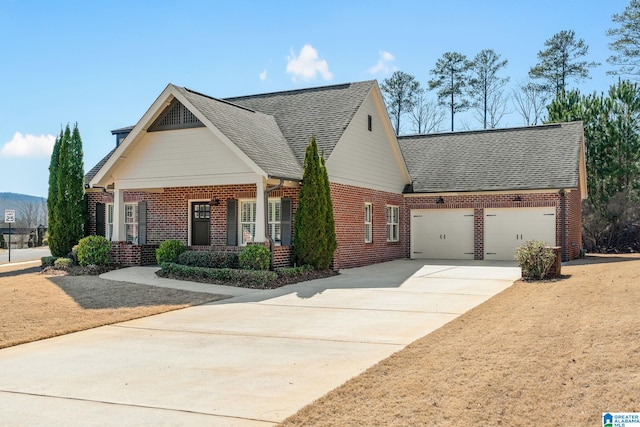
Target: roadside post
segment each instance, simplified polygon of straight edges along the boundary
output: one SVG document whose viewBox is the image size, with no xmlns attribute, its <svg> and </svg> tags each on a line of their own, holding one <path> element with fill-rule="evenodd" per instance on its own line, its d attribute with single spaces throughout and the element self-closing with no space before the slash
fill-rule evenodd
<svg viewBox="0 0 640 427">
<path fill-rule="evenodd" d="M 8 262 L 11 262 L 11 240 L 12 236 L 11 225 L 13 223 L 15 223 L 15 210 L 11 210 L 7 209 L 6 211 L 5 209 L 5 215 L 4 222 L 9 224 L 9 229 L 8 250 Z"/>
</svg>

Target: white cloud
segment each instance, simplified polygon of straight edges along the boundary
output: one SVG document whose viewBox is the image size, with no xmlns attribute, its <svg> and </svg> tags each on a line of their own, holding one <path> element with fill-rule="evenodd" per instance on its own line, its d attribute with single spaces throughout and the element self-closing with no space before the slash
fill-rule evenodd
<svg viewBox="0 0 640 427">
<path fill-rule="evenodd" d="M 394 55 L 389 52 L 385 51 L 379 51 L 379 58 L 377 63 L 368 70 L 370 74 L 381 74 L 386 75 L 392 72 L 397 70 L 396 66 L 392 63 L 395 59 Z"/>
<path fill-rule="evenodd" d="M 300 80 L 306 81 L 315 79 L 318 73 L 325 80 L 330 80 L 333 78 L 333 74 L 329 70 L 328 63 L 324 60 L 320 60 L 316 49 L 307 44 L 303 46 L 299 56 L 296 56 L 295 51 L 291 48 L 291 55 L 287 58 L 288 60 L 286 71 L 291 74 L 294 82 Z"/>
<path fill-rule="evenodd" d="M 23 135 L 20 132 L 16 132 L 12 140 L 4 144 L 0 150 L 0 155 L 7 157 L 18 157 L 31 158 L 46 157 L 51 155 L 55 141 L 55 136 L 51 135 L 42 135 L 38 136 L 29 134 Z"/>
<path fill-rule="evenodd" d="M 262 71 L 259 75 L 260 80 L 263 81 L 267 79 L 267 71 L 266 69 Z"/>
</svg>

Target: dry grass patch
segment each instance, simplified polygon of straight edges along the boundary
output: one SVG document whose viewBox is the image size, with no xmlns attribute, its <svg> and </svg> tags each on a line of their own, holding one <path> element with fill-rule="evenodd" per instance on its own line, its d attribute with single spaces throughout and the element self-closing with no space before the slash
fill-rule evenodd
<svg viewBox="0 0 640 427">
<path fill-rule="evenodd" d="M 7 347 L 46 338 L 147 316 L 222 299 L 224 296 L 105 280 L 95 276 L 47 276 L 40 273 L 40 267 L 28 267 L 21 266 L 4 266 L 0 268 L 0 348 Z"/>
<path fill-rule="evenodd" d="M 605 411 L 640 411 L 640 256 L 592 256 L 562 268 L 562 280 L 539 282 L 518 282 L 500 294 L 429 335 L 417 341 L 366 371 L 284 421 L 283 426 L 305 425 L 324 426 L 413 426 L 417 425 L 468 426 L 601 425 L 601 413 Z"/>
</svg>

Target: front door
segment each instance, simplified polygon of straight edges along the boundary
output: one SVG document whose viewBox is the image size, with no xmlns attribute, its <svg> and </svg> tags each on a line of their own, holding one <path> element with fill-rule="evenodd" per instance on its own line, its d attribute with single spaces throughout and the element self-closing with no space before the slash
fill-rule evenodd
<svg viewBox="0 0 640 427">
<path fill-rule="evenodd" d="M 191 245 L 210 245 L 210 206 L 209 202 L 192 202 L 191 217 L 192 224 L 191 231 Z"/>
</svg>

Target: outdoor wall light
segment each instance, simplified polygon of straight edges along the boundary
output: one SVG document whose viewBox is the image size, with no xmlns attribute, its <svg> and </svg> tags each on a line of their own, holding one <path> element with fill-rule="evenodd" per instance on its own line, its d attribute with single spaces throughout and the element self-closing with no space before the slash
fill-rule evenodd
<svg viewBox="0 0 640 427">
<path fill-rule="evenodd" d="M 515 202 L 522 202 L 522 199 L 520 195 L 516 195 L 516 197 L 512 200 Z"/>
<path fill-rule="evenodd" d="M 210 202 L 210 205 L 214 206 L 218 206 L 220 205 L 220 201 L 217 197 L 213 197 Z"/>
<path fill-rule="evenodd" d="M 444 204 L 444 200 L 442 196 L 441 196 L 437 198 L 435 203 L 438 204 Z"/>
</svg>

